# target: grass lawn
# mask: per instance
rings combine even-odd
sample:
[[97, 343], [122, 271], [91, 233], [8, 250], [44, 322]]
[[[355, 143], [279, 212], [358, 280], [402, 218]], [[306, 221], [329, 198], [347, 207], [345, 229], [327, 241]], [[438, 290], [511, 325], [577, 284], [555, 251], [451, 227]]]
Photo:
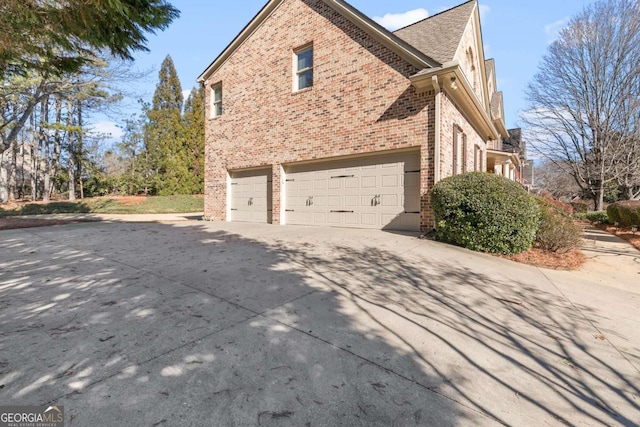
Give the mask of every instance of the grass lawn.
[[161, 196], [109, 197], [87, 198], [73, 202], [61, 201], [46, 203], [35, 203], [17, 204], [0, 209], [0, 217], [7, 217], [11, 216], [68, 213], [100, 213], [123, 214], [146, 214], [202, 212], [204, 208], [204, 200], [202, 196], [196, 195], [175, 195], [171, 196]]

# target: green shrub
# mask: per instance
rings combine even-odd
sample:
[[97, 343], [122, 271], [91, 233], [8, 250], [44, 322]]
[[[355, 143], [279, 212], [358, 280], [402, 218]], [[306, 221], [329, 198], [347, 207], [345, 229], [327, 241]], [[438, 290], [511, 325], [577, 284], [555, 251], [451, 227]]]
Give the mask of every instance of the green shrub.
[[580, 243], [582, 235], [581, 229], [576, 225], [572, 217], [556, 206], [551, 201], [541, 198], [537, 198], [541, 214], [540, 223], [536, 235], [535, 242], [535, 246], [545, 251], [553, 252], [564, 253], [576, 248]]
[[640, 201], [621, 201], [610, 205], [607, 208], [607, 212], [610, 222], [613, 223], [617, 222], [622, 226], [640, 225]]
[[586, 220], [592, 223], [606, 224], [609, 223], [609, 219], [608, 215], [606, 211], [597, 211], [593, 212], [578, 213], [573, 216], [576, 218]]
[[454, 244], [474, 250], [494, 253], [513, 254], [524, 251], [531, 247], [538, 227], [540, 211], [534, 198], [525, 192], [520, 185], [503, 177], [486, 173], [474, 172], [447, 178], [437, 183], [431, 191], [431, 199], [436, 221], [436, 236], [438, 240]]

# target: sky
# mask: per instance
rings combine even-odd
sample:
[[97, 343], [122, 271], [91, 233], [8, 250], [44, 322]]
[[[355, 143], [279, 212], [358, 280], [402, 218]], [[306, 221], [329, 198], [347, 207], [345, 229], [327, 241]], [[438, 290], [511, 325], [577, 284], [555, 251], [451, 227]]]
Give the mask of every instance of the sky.
[[[138, 53], [135, 57], [135, 67], [140, 70], [151, 70], [149, 76], [135, 84], [136, 95], [121, 107], [121, 117], [94, 117], [96, 131], [110, 133], [113, 139], [119, 139], [122, 131], [116, 126], [130, 115], [140, 111], [135, 102], [138, 97], [150, 102], [157, 82], [157, 73], [161, 63], [167, 54], [172, 57], [185, 95], [197, 84], [196, 79], [258, 12], [268, 0], [243, 0], [235, 1], [209, 0], [169, 0], [181, 12], [181, 16], [164, 31], [148, 36], [149, 53]], [[537, 72], [541, 59], [561, 28], [566, 25], [570, 18], [580, 12], [592, 0], [480, 0], [481, 20], [485, 58], [495, 58], [498, 89], [503, 91], [506, 123], [508, 128], [519, 127], [519, 114], [528, 107], [525, 92], [527, 86]], [[460, 4], [464, 0], [347, 0], [350, 4], [388, 29], [393, 30]]]

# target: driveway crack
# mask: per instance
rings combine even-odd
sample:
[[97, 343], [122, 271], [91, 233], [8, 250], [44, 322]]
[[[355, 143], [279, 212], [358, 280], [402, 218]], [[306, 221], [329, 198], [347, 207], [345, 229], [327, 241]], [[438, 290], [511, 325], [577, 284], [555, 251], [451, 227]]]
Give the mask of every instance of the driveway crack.
[[584, 320], [589, 323], [594, 330], [597, 331], [597, 335], [604, 338], [608, 342], [611, 347], [613, 347], [620, 356], [629, 363], [629, 364], [636, 372], [640, 374], [640, 369], [612, 342], [600, 329], [592, 320], [588, 318], [582, 310], [570, 299], [566, 295], [556, 284], [554, 281], [549, 278], [545, 272], [538, 268], [539, 272], [545, 277], [547, 281], [553, 285], [554, 287], [563, 297]]

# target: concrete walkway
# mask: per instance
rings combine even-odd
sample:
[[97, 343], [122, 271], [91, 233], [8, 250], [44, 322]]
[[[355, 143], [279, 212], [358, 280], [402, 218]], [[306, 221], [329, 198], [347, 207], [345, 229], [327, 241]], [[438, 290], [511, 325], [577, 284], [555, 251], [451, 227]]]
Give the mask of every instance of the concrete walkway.
[[594, 243], [584, 242], [591, 260], [580, 273], [540, 269], [406, 235], [375, 231], [192, 221], [137, 223], [103, 221], [54, 227], [0, 231], [0, 402], [4, 404], [64, 404], [69, 426], [260, 425], [389, 426], [528, 425], [640, 425], [640, 291], [636, 253], [606, 254], [610, 242], [605, 234]]

